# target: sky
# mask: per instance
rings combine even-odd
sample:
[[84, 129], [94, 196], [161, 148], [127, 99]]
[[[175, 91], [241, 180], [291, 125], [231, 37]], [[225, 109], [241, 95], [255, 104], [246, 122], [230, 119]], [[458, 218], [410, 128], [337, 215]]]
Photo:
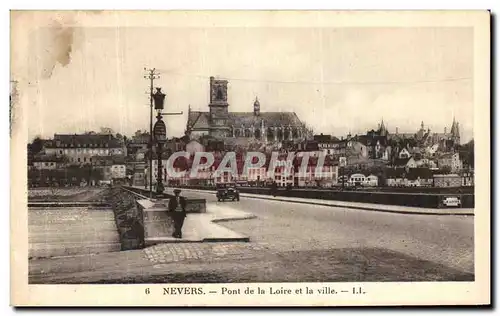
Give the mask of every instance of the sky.
[[166, 111], [175, 112], [184, 111], [183, 116], [166, 116], [168, 136], [182, 136], [185, 129], [188, 106], [193, 110], [208, 111], [210, 76], [229, 79], [228, 97], [230, 111], [252, 111], [255, 97], [259, 98], [262, 111], [293, 111], [317, 133], [332, 134], [339, 137], [348, 133], [359, 134], [376, 127], [382, 118], [390, 132], [416, 132], [422, 122], [434, 132], [450, 131], [453, 117], [460, 123], [462, 143], [473, 137], [473, 33], [471, 28], [351, 28], [231, 27], [191, 28], [171, 27], [87, 27], [65, 28], [55, 25], [31, 33], [30, 41], [31, 53], [27, 59], [31, 80], [29, 120], [29, 139], [38, 136], [49, 138], [56, 133], [78, 133], [108, 127], [121, 134], [132, 135], [136, 130], [149, 130], [149, 81], [144, 78], [144, 67], [157, 69], [161, 77], [154, 83], [167, 94]]

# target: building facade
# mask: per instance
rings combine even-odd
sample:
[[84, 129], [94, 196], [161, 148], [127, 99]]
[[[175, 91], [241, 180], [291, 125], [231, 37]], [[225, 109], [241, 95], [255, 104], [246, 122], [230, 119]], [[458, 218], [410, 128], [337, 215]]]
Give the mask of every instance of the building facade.
[[440, 156], [437, 161], [438, 163], [438, 168], [442, 169], [443, 168], [448, 168], [453, 172], [457, 172], [461, 170], [462, 168], [462, 161], [460, 160], [459, 153], [447, 153]]
[[462, 186], [462, 184], [463, 180], [461, 176], [457, 174], [450, 174], [442, 175], [444, 174], [440, 174], [438, 175], [434, 175], [434, 186], [437, 187], [458, 187]]
[[125, 145], [121, 143], [111, 134], [55, 134], [53, 139], [46, 141], [44, 150], [46, 155], [66, 156], [70, 164], [79, 164], [92, 163], [92, 156], [102, 156], [125, 155], [126, 151]]

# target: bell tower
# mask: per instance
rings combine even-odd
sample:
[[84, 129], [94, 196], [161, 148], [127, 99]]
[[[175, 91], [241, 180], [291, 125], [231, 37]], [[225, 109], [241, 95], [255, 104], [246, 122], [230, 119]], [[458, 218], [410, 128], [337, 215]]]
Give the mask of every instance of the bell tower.
[[214, 77], [210, 77], [210, 103], [209, 105], [210, 109], [211, 117], [215, 116], [218, 117], [223, 116], [227, 116], [228, 110], [228, 99], [227, 92], [228, 80], [223, 80], [215, 79]]
[[215, 136], [225, 136], [227, 127], [228, 109], [228, 92], [227, 94], [228, 81], [226, 80], [215, 79], [214, 77], [210, 77], [210, 101], [209, 105], [210, 111], [210, 135]]

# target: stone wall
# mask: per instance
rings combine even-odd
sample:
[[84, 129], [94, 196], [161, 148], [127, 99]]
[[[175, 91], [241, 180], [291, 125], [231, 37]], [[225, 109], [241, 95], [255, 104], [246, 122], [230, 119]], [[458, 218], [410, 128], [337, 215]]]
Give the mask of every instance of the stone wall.
[[[364, 191], [345, 191], [318, 189], [294, 189], [289, 191], [281, 189], [276, 193], [276, 196], [331, 200], [366, 203], [407, 206], [410, 207], [417, 207], [436, 208], [440, 207], [440, 201], [446, 197], [451, 196], [455, 196], [460, 198], [462, 202], [461, 208], [474, 208], [474, 194], [461, 193], [457, 192], [453, 193], [421, 193], [399, 192], [384, 192], [376, 191], [372, 192]], [[247, 193], [265, 195], [271, 195], [270, 189], [265, 187], [239, 187], [240, 193]], [[188, 188], [207, 190], [215, 192], [215, 188], [210, 188], [199, 186], [191, 186]]]
[[112, 206], [115, 215], [116, 225], [120, 236], [121, 250], [129, 250], [140, 249], [144, 247], [144, 226], [141, 211], [136, 205], [136, 200], [133, 194], [119, 188], [112, 188], [108, 194], [107, 199]]

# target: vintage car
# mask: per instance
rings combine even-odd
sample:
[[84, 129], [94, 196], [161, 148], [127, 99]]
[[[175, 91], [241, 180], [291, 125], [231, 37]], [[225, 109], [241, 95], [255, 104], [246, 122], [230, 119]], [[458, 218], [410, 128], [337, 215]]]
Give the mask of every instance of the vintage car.
[[460, 207], [461, 203], [460, 198], [456, 197], [447, 197], [442, 200], [442, 206], [445, 207]]
[[217, 197], [218, 201], [223, 201], [227, 200], [238, 201], [240, 200], [239, 192], [234, 183], [227, 183], [223, 184], [217, 184], [216, 187], [217, 193]]

